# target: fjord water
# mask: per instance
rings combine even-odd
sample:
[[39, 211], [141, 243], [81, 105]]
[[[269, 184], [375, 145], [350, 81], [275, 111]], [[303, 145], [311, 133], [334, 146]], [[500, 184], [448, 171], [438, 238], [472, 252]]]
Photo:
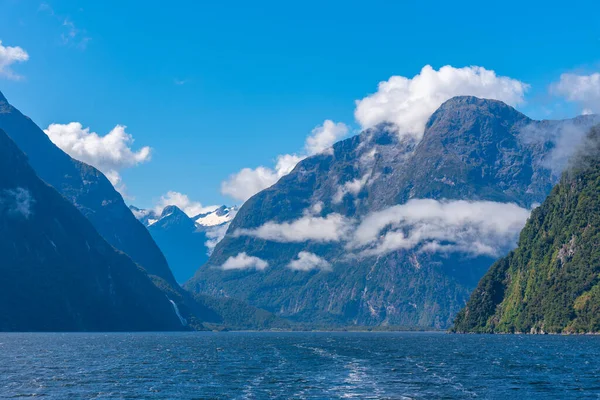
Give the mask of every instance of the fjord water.
[[179, 399], [228, 398], [250, 399], [271, 398], [407, 398], [478, 398], [482, 399], [525, 398], [600, 398], [600, 336], [580, 336], [449, 335], [441, 333], [280, 333], [228, 332], [211, 333], [7, 334], [0, 334], [0, 398], [39, 396], [47, 398], [122, 398]]

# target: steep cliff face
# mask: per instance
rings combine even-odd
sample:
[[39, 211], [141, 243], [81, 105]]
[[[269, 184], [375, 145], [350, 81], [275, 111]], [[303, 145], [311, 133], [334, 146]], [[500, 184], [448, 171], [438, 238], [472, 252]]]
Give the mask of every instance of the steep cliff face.
[[540, 207], [534, 210], [520, 237], [518, 248], [494, 264], [482, 279], [466, 306], [458, 315], [453, 328], [454, 332], [501, 333], [579, 333], [600, 331], [600, 126], [592, 129], [580, 153], [574, 158], [572, 166], [564, 174], [559, 183]]
[[28, 164], [26, 157], [6, 134], [0, 130], [0, 277], [0, 331], [124, 331], [179, 330], [185, 329], [167, 296], [157, 289], [145, 271], [137, 266], [128, 256], [116, 250], [99, 235], [89, 221], [66, 199], [40, 179]]
[[51, 185], [79, 209], [84, 216], [89, 219], [95, 228], [111, 245], [127, 254], [150, 274], [156, 275], [172, 283], [176, 283], [163, 255], [144, 226], [133, 216], [120, 195], [100, 171], [69, 156], [51, 142], [41, 129], [31, 120], [9, 104], [5, 97], [0, 92], [0, 126], [27, 156], [30, 164], [41, 179]]
[[233, 220], [226, 236], [217, 246], [207, 264], [200, 269], [186, 287], [198, 293], [238, 298], [286, 317], [303, 322], [372, 325], [382, 324], [433, 327], [447, 327], [468, 298], [469, 293], [492, 261], [512, 248], [532, 205], [543, 201], [557, 179], [549, 160], [555, 146], [551, 135], [543, 135], [551, 128], [558, 131], [567, 126], [579, 129], [592, 124], [594, 117], [573, 121], [534, 121], [501, 102], [470, 97], [457, 97], [446, 102], [432, 115], [421, 140], [397, 134], [394, 126], [384, 124], [334, 145], [333, 150], [302, 160], [289, 175], [247, 201]]

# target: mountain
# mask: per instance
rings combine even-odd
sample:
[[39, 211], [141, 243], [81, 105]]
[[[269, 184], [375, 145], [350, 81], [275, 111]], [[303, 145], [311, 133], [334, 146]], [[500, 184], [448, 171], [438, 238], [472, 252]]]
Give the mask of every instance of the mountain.
[[193, 276], [194, 272], [208, 259], [208, 250], [206, 246], [207, 237], [206, 232], [199, 230], [193, 220], [189, 217], [181, 210], [175, 206], [166, 206], [159, 217], [148, 226], [149, 231], [167, 259], [177, 281], [182, 284]]
[[513, 248], [532, 206], [543, 201], [558, 178], [556, 171], [566, 149], [558, 140], [568, 131], [578, 132], [590, 126], [597, 117], [587, 116], [565, 121], [534, 121], [502, 102], [471, 97], [456, 97], [443, 104], [431, 117], [421, 138], [410, 135], [399, 135], [394, 125], [383, 124], [334, 145], [332, 150], [305, 159], [274, 185], [249, 199], [241, 208], [207, 262], [184, 287], [196, 293], [236, 298], [294, 321], [317, 324], [417, 326], [431, 328], [447, 328], [493, 260]]
[[164, 208], [159, 216], [155, 211], [142, 209], [132, 206], [130, 208], [134, 214], [146, 227], [165, 256], [177, 281], [182, 284], [192, 277], [197, 269], [207, 261], [210, 253], [216, 244], [224, 235], [229, 223], [235, 214], [238, 208], [222, 206], [216, 209], [191, 218], [176, 206], [172, 205]]
[[145, 228], [139, 223], [125, 204], [121, 196], [102, 173], [93, 167], [72, 158], [52, 143], [45, 133], [30, 119], [9, 104], [5, 97], [0, 92], [0, 129], [4, 130], [27, 156], [30, 164], [41, 179], [53, 187], [79, 209], [82, 214], [89, 220], [104, 239], [113, 246], [127, 254], [150, 274], [159, 276], [169, 282], [176, 282], [163, 255]]
[[0, 276], [0, 303], [0, 331], [125, 331], [184, 330], [186, 324], [179, 319], [176, 308], [165, 295], [155, 287], [147, 273], [136, 265], [128, 256], [116, 250], [99, 235], [89, 221], [68, 201], [50, 186], [40, 180], [28, 163], [26, 157], [6, 134], [0, 130]]
[[561, 180], [541, 206], [534, 210], [521, 234], [518, 247], [506, 257], [496, 262], [482, 279], [463, 310], [457, 315], [453, 332], [499, 333], [574, 333], [600, 332], [600, 125], [590, 131], [588, 139], [571, 168], [564, 173]]

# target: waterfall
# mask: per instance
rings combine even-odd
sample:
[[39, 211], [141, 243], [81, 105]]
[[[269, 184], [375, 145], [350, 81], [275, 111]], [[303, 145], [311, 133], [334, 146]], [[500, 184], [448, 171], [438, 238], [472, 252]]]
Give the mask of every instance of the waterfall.
[[187, 322], [185, 318], [183, 318], [176, 303], [173, 300], [169, 299], [168, 299], [172, 305], [175, 313], [183, 326], [187, 326]]

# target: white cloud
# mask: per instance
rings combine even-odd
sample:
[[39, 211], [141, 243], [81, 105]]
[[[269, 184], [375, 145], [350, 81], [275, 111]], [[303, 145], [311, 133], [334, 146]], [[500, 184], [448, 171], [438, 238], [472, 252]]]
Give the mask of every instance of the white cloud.
[[193, 201], [186, 195], [182, 193], [174, 191], [169, 191], [159, 199], [158, 203], [154, 208], [154, 212], [158, 215], [160, 215], [163, 209], [167, 206], [173, 205], [176, 206], [186, 213], [190, 217], [194, 217], [200, 214], [216, 210], [219, 206], [214, 205], [210, 206], [204, 206], [199, 202]]
[[309, 136], [306, 140], [303, 154], [289, 154], [279, 155], [276, 160], [276, 165], [272, 168], [261, 166], [254, 168], [245, 168], [234, 174], [221, 184], [221, 192], [237, 200], [245, 201], [257, 193], [273, 185], [282, 177], [290, 173], [298, 163], [306, 157], [326, 151], [337, 141], [347, 135], [348, 129], [346, 125], [342, 123], [335, 123], [330, 120], [325, 120], [323, 124], [314, 128]]
[[206, 230], [206, 234], [207, 240], [205, 243], [207, 250], [208, 255], [211, 255], [213, 251], [216, 246], [225, 236], [231, 222], [227, 222], [227, 223], [220, 225], [212, 227]]
[[495, 72], [478, 66], [455, 68], [451, 66], [444, 66], [437, 71], [427, 64], [413, 79], [401, 76], [392, 76], [389, 80], [379, 83], [377, 92], [356, 102], [355, 118], [365, 128], [372, 127], [382, 122], [391, 122], [397, 125], [400, 134], [410, 134], [420, 137], [423, 133], [426, 122], [433, 112], [445, 101], [455, 96], [464, 95], [469, 95], [500, 100], [512, 105], [518, 105], [524, 101], [524, 93], [529, 88], [527, 84], [508, 77], [497, 76]]
[[8, 46], [3, 46], [0, 39], [0, 76], [3, 76], [9, 79], [17, 80], [23, 78], [12, 71], [11, 67], [14, 63], [27, 61], [29, 57], [28, 53], [19, 46], [12, 47]]
[[325, 204], [321, 201], [317, 201], [319, 202], [314, 203], [311, 207], [305, 210], [303, 214], [308, 216], [312, 215], [317, 216], [321, 214], [323, 210]]
[[150, 210], [133, 208], [130, 208], [131, 212], [132, 212], [136, 219], [140, 220], [150, 214], [151, 212]]
[[333, 204], [338, 204], [342, 201], [346, 194], [351, 194], [356, 196], [366, 185], [371, 175], [370, 171], [369, 173], [365, 174], [359, 179], [359, 178], [346, 182], [342, 185], [339, 186], [337, 190], [332, 199]]
[[560, 81], [551, 86], [551, 92], [564, 97], [568, 101], [576, 103], [582, 107], [582, 114], [600, 113], [600, 73], [595, 73], [588, 75], [578, 75], [569, 73], [561, 74]]
[[267, 167], [261, 166], [255, 169], [245, 168], [237, 173], [230, 176], [227, 181], [222, 182], [221, 187], [222, 194], [227, 195], [237, 200], [245, 201], [257, 193], [273, 185], [283, 176], [290, 172], [290, 166], [289, 162], [293, 161], [294, 155], [284, 155], [282, 162], [278, 161], [276, 168], [272, 169]]
[[277, 158], [277, 162], [275, 168], [276, 174], [279, 178], [288, 174], [294, 169], [297, 164], [305, 158], [304, 156], [300, 156], [294, 155], [287, 154], [283, 155], [279, 155]]
[[245, 269], [254, 268], [258, 270], [263, 270], [268, 267], [269, 264], [265, 261], [257, 257], [247, 255], [244, 251], [235, 256], [229, 257], [226, 261], [221, 267], [222, 269], [226, 270]]
[[352, 240], [348, 244], [347, 248], [358, 250], [364, 255], [379, 255], [402, 249], [417, 249], [421, 251], [444, 252], [459, 251], [474, 255], [485, 255], [496, 256], [515, 244], [519, 234], [531, 211], [510, 203], [502, 203], [487, 201], [440, 201], [428, 199], [414, 199], [405, 204], [395, 206], [370, 214], [364, 218], [354, 232]]
[[600, 123], [600, 116], [596, 115], [587, 117], [586, 120], [550, 122], [546, 121], [542, 124], [534, 122], [522, 128], [520, 132], [520, 139], [529, 145], [534, 144], [541, 146], [546, 146], [548, 141], [553, 145], [543, 158], [541, 163], [543, 167], [550, 169], [555, 176], [560, 176], [567, 166], [572, 160], [576, 152], [585, 146], [587, 134], [593, 125]]
[[325, 217], [317, 217], [310, 215], [306, 215], [296, 220], [289, 222], [278, 223], [270, 221], [259, 227], [254, 229], [239, 229], [234, 232], [234, 236], [251, 236], [271, 241], [287, 243], [288, 242], [304, 242], [308, 241], [325, 242], [336, 242], [342, 240], [347, 234], [351, 222], [341, 215], [333, 212]]
[[151, 149], [147, 145], [135, 152], [130, 146], [134, 143], [133, 137], [125, 131], [126, 127], [122, 125], [116, 125], [108, 134], [101, 136], [87, 128], [83, 128], [82, 124], [78, 122], [73, 122], [66, 124], [51, 124], [44, 131], [53, 143], [74, 158], [96, 167], [105, 174], [114, 186], [118, 186], [121, 180], [119, 173], [121, 169], [135, 166], [141, 163], [149, 161], [151, 157]]
[[[384, 255], [396, 251], [409, 250], [418, 252], [441, 253], [459, 253], [475, 256], [483, 255], [497, 257], [515, 246], [520, 232], [531, 212], [515, 204], [486, 201], [467, 201], [463, 200], [443, 201], [428, 199], [413, 199], [404, 204], [394, 206], [369, 214], [359, 221], [347, 218], [335, 213], [322, 217], [314, 216], [310, 208], [306, 210], [303, 217], [290, 222], [277, 223], [272, 221], [254, 229], [237, 229], [232, 236], [250, 236], [281, 243], [321, 242], [343, 242], [349, 257], [367, 257]], [[304, 251], [288, 264], [288, 268], [298, 270], [331, 269], [330, 262], [314, 254]]]
[[27, 219], [29, 219], [33, 213], [33, 205], [35, 201], [28, 189], [20, 187], [13, 189], [4, 189], [0, 195], [0, 210], [7, 213], [9, 216], [16, 217], [21, 217]]
[[305, 150], [308, 155], [318, 154], [327, 150], [330, 151], [333, 144], [342, 139], [348, 134], [348, 127], [343, 123], [336, 123], [330, 120], [325, 120], [323, 124], [314, 128], [309, 137], [307, 137], [305, 144]]
[[120, 174], [115, 170], [108, 170], [104, 173], [107, 178], [115, 188], [124, 188]]
[[307, 271], [314, 269], [327, 270], [331, 270], [331, 265], [329, 262], [313, 253], [302, 251], [297, 254], [297, 259], [292, 260], [288, 265], [288, 268], [292, 269], [292, 270]]

